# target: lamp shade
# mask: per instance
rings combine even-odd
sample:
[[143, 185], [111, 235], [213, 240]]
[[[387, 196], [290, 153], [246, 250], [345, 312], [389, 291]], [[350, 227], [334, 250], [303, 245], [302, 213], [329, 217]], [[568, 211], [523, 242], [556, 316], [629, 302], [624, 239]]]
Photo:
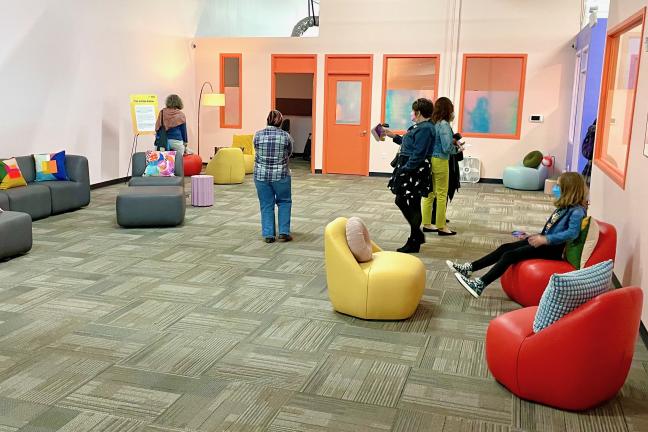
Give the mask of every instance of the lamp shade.
[[203, 93], [201, 100], [201, 105], [206, 106], [225, 106], [225, 95], [220, 93]]

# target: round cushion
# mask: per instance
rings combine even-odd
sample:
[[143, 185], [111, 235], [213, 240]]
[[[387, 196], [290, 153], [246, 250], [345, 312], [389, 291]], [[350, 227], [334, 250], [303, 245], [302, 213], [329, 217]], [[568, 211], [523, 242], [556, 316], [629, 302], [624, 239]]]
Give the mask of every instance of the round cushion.
[[525, 167], [532, 168], [537, 168], [541, 163], [543, 159], [543, 155], [542, 152], [536, 150], [531, 152], [525, 156], [523, 160], [523, 164]]
[[187, 154], [183, 156], [183, 161], [184, 175], [188, 177], [195, 175], [201, 174], [203, 164], [202, 159], [199, 155], [195, 154]]
[[368, 231], [363, 221], [358, 217], [352, 217], [348, 219], [346, 226], [346, 238], [350, 250], [358, 262], [367, 262], [372, 260], [372, 245]]

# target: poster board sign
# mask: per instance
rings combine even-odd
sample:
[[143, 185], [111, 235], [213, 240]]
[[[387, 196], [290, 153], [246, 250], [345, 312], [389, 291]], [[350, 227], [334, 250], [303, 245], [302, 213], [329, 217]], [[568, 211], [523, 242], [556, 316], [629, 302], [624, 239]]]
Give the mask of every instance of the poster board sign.
[[133, 131], [134, 134], [155, 134], [155, 125], [157, 117], [158, 105], [157, 95], [147, 94], [135, 94], [130, 96], [130, 107]]

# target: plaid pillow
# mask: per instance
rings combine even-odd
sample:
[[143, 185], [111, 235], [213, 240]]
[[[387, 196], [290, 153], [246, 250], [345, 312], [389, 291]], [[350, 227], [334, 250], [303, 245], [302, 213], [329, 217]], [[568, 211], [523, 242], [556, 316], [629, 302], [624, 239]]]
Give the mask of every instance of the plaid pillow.
[[541, 298], [533, 324], [534, 333], [547, 327], [585, 303], [610, 289], [613, 269], [613, 261], [609, 260], [593, 266], [567, 273], [552, 275], [548, 285]]

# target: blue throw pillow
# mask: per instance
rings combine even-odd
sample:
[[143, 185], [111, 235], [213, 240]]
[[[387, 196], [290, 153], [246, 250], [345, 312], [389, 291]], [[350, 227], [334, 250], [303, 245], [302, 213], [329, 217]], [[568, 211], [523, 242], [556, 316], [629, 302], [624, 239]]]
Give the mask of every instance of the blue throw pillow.
[[66, 169], [65, 163], [66, 155], [64, 150], [59, 152], [51, 154], [51, 160], [56, 161], [57, 171], [54, 175], [57, 180], [69, 180], [69, 178]]
[[552, 275], [549, 283], [541, 298], [539, 306], [533, 324], [533, 329], [535, 333], [549, 326], [585, 303], [610, 289], [613, 270], [613, 261], [609, 260], [593, 266], [567, 273]]

